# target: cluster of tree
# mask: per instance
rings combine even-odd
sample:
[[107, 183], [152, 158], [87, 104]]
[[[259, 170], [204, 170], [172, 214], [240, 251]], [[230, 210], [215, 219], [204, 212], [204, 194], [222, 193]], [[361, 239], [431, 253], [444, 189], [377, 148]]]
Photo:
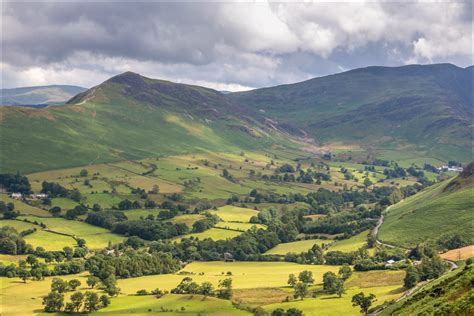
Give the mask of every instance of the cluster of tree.
[[430, 164], [426, 163], [425, 163], [423, 167], [424, 170], [435, 173], [439, 173], [439, 170], [434, 166]]
[[424, 177], [424, 172], [420, 170], [417, 170], [415, 167], [411, 166], [405, 170], [412, 176], [419, 178]]
[[5, 226], [0, 228], [0, 253], [5, 254], [11, 254], [13, 255], [29, 253], [32, 251], [32, 247], [26, 243], [21, 234], [14, 228], [10, 226]]
[[305, 271], [300, 272], [297, 279], [294, 274], [290, 274], [288, 278], [288, 282], [287, 282], [293, 289], [294, 287], [294, 295], [293, 295], [295, 299], [301, 298], [302, 301], [309, 293], [309, 285], [313, 284], [315, 280], [314, 280], [312, 272], [307, 270], [303, 270]]
[[339, 234], [343, 233], [347, 237], [358, 233], [373, 227], [376, 223], [375, 219], [379, 218], [382, 210], [378, 209], [369, 210], [363, 207], [359, 207], [356, 211], [335, 213], [330, 214], [316, 221], [311, 221], [306, 223], [303, 228], [303, 232], [313, 234], [323, 233], [324, 234]]
[[[330, 294], [337, 294], [340, 298], [345, 292], [344, 285], [344, 281], [347, 280], [341, 277], [346, 277], [346, 274], [351, 273], [350, 269], [347, 265], [342, 273], [341, 271], [343, 268], [339, 271], [341, 275], [340, 279], [336, 274], [332, 272], [328, 272], [324, 273], [323, 278], [323, 290]], [[345, 271], [345, 270], [347, 266], [349, 272]]]
[[470, 239], [464, 236], [457, 233], [452, 233], [454, 234], [445, 234], [439, 237], [436, 242], [437, 246], [439, 250], [449, 250], [464, 247], [470, 245], [471, 243]]
[[197, 221], [193, 223], [192, 231], [193, 233], [197, 233], [202, 232], [213, 227], [220, 219], [215, 215], [209, 214], [211, 213], [206, 213], [206, 218]]
[[232, 182], [237, 182], [237, 181], [233, 175], [226, 169], [223, 169], [223, 171], [222, 176], [228, 180]]
[[7, 192], [15, 192], [24, 194], [28, 194], [31, 193], [31, 186], [26, 176], [23, 176], [18, 173], [14, 174], [4, 173], [5, 174], [0, 174], [0, 187], [4, 188]]
[[294, 262], [300, 264], [323, 264], [324, 262], [324, 256], [323, 251], [319, 245], [315, 244], [308, 251], [299, 253], [299, 254], [291, 252], [286, 254], [285, 257], [285, 261], [290, 262]]
[[281, 308], [276, 308], [278, 309], [273, 310], [271, 314], [271, 316], [303, 316], [303, 312], [301, 310], [294, 308], [290, 308], [285, 311], [285, 310]]
[[436, 248], [425, 244], [421, 244], [416, 247], [410, 251], [409, 256], [411, 259], [420, 260], [421, 258], [421, 263], [416, 266], [410, 265], [406, 270], [406, 274], [404, 280], [404, 284], [406, 288], [411, 288], [415, 286], [419, 281], [422, 281], [436, 278], [442, 275], [447, 269], [446, 264], [440, 257], [438, 253]]
[[156, 221], [145, 219], [146, 220], [141, 220], [123, 221], [114, 223], [111, 229], [114, 233], [120, 234], [128, 236], [137, 236], [145, 240], [153, 240], [168, 239], [185, 234], [190, 230], [187, 225], [183, 223], [174, 223], [168, 222]]
[[59, 197], [68, 198], [73, 200], [77, 202], [80, 202], [82, 198], [80, 191], [76, 189], [70, 190], [67, 189], [58, 183], [52, 182], [43, 181], [42, 184], [42, 188], [41, 192], [46, 194], [50, 197], [54, 198], [55, 197]]
[[104, 211], [93, 213], [89, 213], [85, 221], [90, 224], [97, 226], [103, 227], [108, 229], [112, 229], [112, 228], [115, 223], [128, 220], [124, 213], [123, 212], [111, 210], [112, 211]]
[[171, 290], [171, 293], [176, 294], [198, 294], [206, 296], [216, 296], [223, 299], [232, 299], [232, 278], [227, 278], [219, 281], [217, 290], [215, 290], [213, 284], [207, 281], [200, 284], [195, 282], [189, 277], [185, 277], [177, 286], [177, 287]]
[[93, 275], [98, 277], [102, 280], [104, 280], [111, 275], [121, 278], [137, 277], [147, 275], [173, 273], [179, 270], [181, 267], [178, 261], [171, 256], [171, 254], [159, 253], [152, 253], [152, 254], [129, 249], [118, 255], [115, 251], [116, 255], [97, 254], [87, 259], [85, 265], [86, 269]]
[[20, 215], [21, 214], [17, 211], [15, 211], [15, 206], [13, 202], [6, 203], [2, 201], [0, 201], [0, 213], [4, 214], [3, 215], [3, 219], [14, 219]]
[[81, 204], [77, 205], [72, 209], [67, 210], [65, 214], [65, 218], [67, 219], [72, 220], [78, 217], [79, 216], [87, 214], [88, 209], [85, 205]]
[[383, 172], [387, 179], [394, 178], [402, 178], [407, 176], [407, 173], [404, 168], [401, 167], [396, 164], [395, 165], [393, 169], [388, 168], [384, 169], [384, 172]]
[[137, 201], [132, 201], [128, 199], [123, 199], [125, 200], [120, 201], [118, 205], [118, 209], [121, 210], [125, 210], [136, 209], [141, 208], [141, 204]]
[[70, 295], [70, 302], [65, 303], [64, 292], [73, 291], [82, 284], [78, 279], [73, 279], [68, 282], [58, 278], [53, 278], [51, 285], [51, 291], [47, 296], [43, 297], [44, 312], [55, 312], [78, 313], [82, 310], [83, 313], [91, 313], [108, 306], [110, 303], [110, 298], [106, 295], [100, 295], [91, 291], [87, 291], [84, 293], [78, 291]]

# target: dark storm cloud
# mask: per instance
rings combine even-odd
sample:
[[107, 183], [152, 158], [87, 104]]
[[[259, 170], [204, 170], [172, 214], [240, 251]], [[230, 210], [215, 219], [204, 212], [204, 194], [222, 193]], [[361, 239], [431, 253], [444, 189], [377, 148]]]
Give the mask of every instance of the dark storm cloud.
[[130, 2], [4, 3], [2, 10], [2, 86], [62, 83], [93, 85], [119, 72], [130, 70], [154, 77], [205, 85], [220, 89], [242, 89], [246, 87], [258, 87], [304, 80], [312, 77], [370, 65], [398, 65], [408, 63], [452, 62], [464, 66], [472, 63], [472, 4], [468, 1], [449, 3], [380, 3], [374, 2], [353, 4], [341, 3], [290, 4], [286, 3], [178, 3]]

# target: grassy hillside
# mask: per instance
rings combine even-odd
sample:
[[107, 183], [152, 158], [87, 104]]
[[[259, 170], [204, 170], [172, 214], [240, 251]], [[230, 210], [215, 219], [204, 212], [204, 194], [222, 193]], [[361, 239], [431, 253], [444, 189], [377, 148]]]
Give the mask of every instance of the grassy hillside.
[[264, 116], [276, 119], [281, 125], [291, 129], [303, 129], [319, 141], [329, 146], [336, 141], [384, 151], [391, 150], [420, 154], [443, 159], [455, 158], [466, 161], [470, 160], [470, 152], [472, 120], [472, 67], [463, 69], [449, 64], [425, 66], [417, 65], [391, 68], [385, 67], [370, 67], [314, 79], [299, 83], [267, 88], [232, 94], [230, 96], [246, 108], [259, 110]]
[[465, 268], [457, 269], [445, 275], [428, 285], [408, 299], [403, 300], [393, 306], [389, 306], [386, 310], [382, 311], [381, 315], [467, 315], [472, 315], [474, 312], [474, 306], [472, 303], [474, 296], [472, 290], [472, 280], [474, 277], [474, 268], [472, 265]]
[[433, 240], [438, 238], [441, 234], [450, 233], [458, 233], [463, 235], [468, 238], [474, 238], [472, 228], [472, 224], [474, 220], [474, 204], [473, 195], [474, 191], [473, 176], [469, 174], [465, 179], [462, 175], [453, 179], [445, 181], [429, 187], [417, 194], [406, 199], [390, 208], [386, 215], [385, 220], [379, 231], [379, 239], [385, 242], [406, 247], [410, 247], [430, 239]]
[[255, 121], [235, 111], [233, 105], [226, 101], [219, 92], [203, 88], [152, 80], [131, 73], [127, 73], [113, 78], [94, 88], [73, 98], [68, 106], [51, 106], [41, 109], [10, 107], [0, 108], [0, 141], [0, 171], [15, 171], [28, 172], [114, 161], [190, 152], [209, 151], [217, 152], [228, 151], [239, 152], [244, 149], [253, 148], [268, 148], [276, 144], [291, 144], [276, 132], [269, 132]]

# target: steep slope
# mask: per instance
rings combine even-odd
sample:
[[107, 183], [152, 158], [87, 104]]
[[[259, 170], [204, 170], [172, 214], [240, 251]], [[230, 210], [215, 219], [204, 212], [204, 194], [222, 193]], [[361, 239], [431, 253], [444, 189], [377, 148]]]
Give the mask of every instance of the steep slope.
[[395, 304], [380, 313], [380, 315], [402, 316], [419, 315], [473, 315], [474, 311], [474, 307], [473, 303], [474, 297], [474, 293], [472, 290], [472, 281], [474, 278], [474, 266], [470, 265], [462, 269], [458, 269], [443, 276], [429, 284], [411, 297]]
[[418, 65], [399, 67], [371, 67], [354, 70], [334, 75], [313, 79], [299, 83], [231, 94], [230, 97], [246, 107], [283, 123], [302, 128], [322, 143], [341, 142], [360, 145], [366, 148], [391, 149], [409, 149], [426, 152], [428, 156], [444, 159], [455, 158], [467, 161], [471, 159], [470, 147], [472, 143], [471, 131], [473, 126], [473, 67], [461, 68], [448, 64], [422, 66]]
[[76, 86], [62, 85], [51, 85], [47, 86], [25, 87], [9, 89], [1, 89], [0, 92], [1, 98], [0, 105], [16, 105], [39, 106], [45, 106], [49, 104], [60, 104], [64, 103], [77, 94], [86, 90], [86, 88]]
[[110, 79], [102, 84], [74, 97], [64, 106], [51, 106], [41, 109], [10, 107], [0, 108], [0, 138], [0, 171], [20, 171], [27, 172], [113, 161], [200, 151], [235, 151], [266, 148], [276, 144], [285, 144], [292, 146], [278, 131], [271, 131], [252, 119], [239, 112], [237, 107], [223, 98], [222, 94], [214, 90], [162, 81], [148, 79], [132, 73], [126, 73]]
[[428, 188], [413, 196], [412, 196], [390, 208], [386, 215], [385, 220], [379, 231], [379, 239], [388, 243], [406, 247], [412, 247], [419, 243], [429, 240], [436, 240], [441, 234], [450, 233], [458, 233], [463, 235], [467, 238], [474, 239], [474, 233], [471, 226], [474, 221], [474, 215], [473, 211], [474, 207], [474, 174], [473, 176], [474, 163], [470, 163], [466, 168], [465, 172], [454, 178], [437, 184]]

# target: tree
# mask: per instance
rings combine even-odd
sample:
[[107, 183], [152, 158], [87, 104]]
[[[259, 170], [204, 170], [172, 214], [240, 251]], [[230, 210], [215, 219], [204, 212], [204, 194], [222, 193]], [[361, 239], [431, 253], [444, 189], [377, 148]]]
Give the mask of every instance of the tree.
[[84, 296], [82, 292], [76, 292], [72, 294], [70, 298], [71, 298], [71, 302], [73, 310], [74, 311], [78, 313], [82, 305], [84, 298]]
[[339, 269], [338, 275], [342, 278], [340, 279], [347, 280], [352, 274], [352, 270], [349, 265], [345, 264]]
[[70, 290], [75, 291], [77, 287], [78, 287], [82, 284], [81, 283], [80, 281], [76, 279], [73, 279], [68, 282], [68, 288], [69, 286]]
[[417, 269], [412, 266], [409, 266], [406, 270], [406, 274], [404, 280], [404, 287], [408, 289], [413, 287], [419, 282], [420, 278], [419, 271], [418, 273]]
[[18, 272], [18, 276], [26, 283], [26, 282], [31, 276], [31, 275], [30, 271], [25, 268], [19, 268], [17, 274]]
[[294, 288], [297, 282], [297, 279], [294, 274], [290, 274], [288, 280], [288, 282], [287, 282], [290, 286]]
[[368, 311], [373, 302], [376, 300], [376, 296], [374, 294], [370, 294], [366, 297], [363, 292], [360, 292], [352, 297], [352, 302], [354, 307], [359, 306], [362, 314], [367, 315]]
[[336, 283], [338, 279], [336, 275], [332, 272], [325, 272], [323, 276], [323, 289], [326, 291], [330, 291], [334, 288], [334, 284]]
[[304, 283], [310, 284], [314, 283], [314, 281], [313, 276], [311, 271], [305, 270], [301, 272], [300, 273], [298, 277], [299, 280]]
[[41, 303], [46, 307], [44, 308], [45, 312], [60, 312], [64, 305], [64, 295], [60, 293], [56, 292], [50, 292], [48, 295], [43, 298], [43, 302]]
[[308, 284], [304, 282], [298, 282], [295, 286], [295, 291], [294, 295], [295, 299], [299, 297], [302, 301], [308, 294]]
[[72, 258], [74, 254], [74, 250], [70, 247], [64, 247], [63, 250], [65, 256], [68, 260], [72, 259]]
[[93, 289], [95, 285], [97, 285], [99, 283], [100, 279], [94, 276], [89, 276], [86, 281], [87, 285]]
[[285, 316], [303, 316], [303, 312], [301, 310], [294, 308], [289, 308], [286, 312]]
[[218, 288], [219, 288], [218, 293], [218, 297], [224, 299], [231, 299], [232, 297], [232, 280], [231, 278], [227, 278], [223, 280], [221, 280], [219, 281]]
[[59, 278], [53, 278], [51, 285], [51, 291], [55, 292], [62, 293], [66, 292], [69, 288], [68, 282], [63, 280]]
[[99, 299], [102, 305], [102, 307], [108, 307], [106, 306], [110, 305], [110, 300], [108, 296], [106, 295], [101, 295]]
[[97, 212], [102, 211], [102, 208], [100, 204], [96, 203], [94, 203], [92, 207], [92, 210]]
[[94, 292], [88, 291], [86, 291], [85, 294], [84, 310], [87, 312], [92, 312], [97, 311], [100, 307], [98, 294]]
[[77, 238], [76, 240], [78, 247], [85, 247], [86, 243], [86, 241], [85, 240], [81, 238]]
[[205, 281], [207, 282], [204, 282], [199, 286], [198, 293], [205, 296], [209, 296], [213, 294], [214, 290], [212, 283]]
[[344, 281], [342, 279], [338, 279], [336, 283], [335, 283], [333, 288], [331, 292], [333, 292], [333, 294], [337, 294], [340, 298], [345, 292], [344, 285]]
[[278, 308], [274, 310], [273, 310], [271, 314], [271, 316], [285, 316], [285, 312], [282, 308]]
[[80, 172], [80, 176], [83, 177], [87, 177], [88, 175], [88, 170], [84, 169], [83, 168]]

